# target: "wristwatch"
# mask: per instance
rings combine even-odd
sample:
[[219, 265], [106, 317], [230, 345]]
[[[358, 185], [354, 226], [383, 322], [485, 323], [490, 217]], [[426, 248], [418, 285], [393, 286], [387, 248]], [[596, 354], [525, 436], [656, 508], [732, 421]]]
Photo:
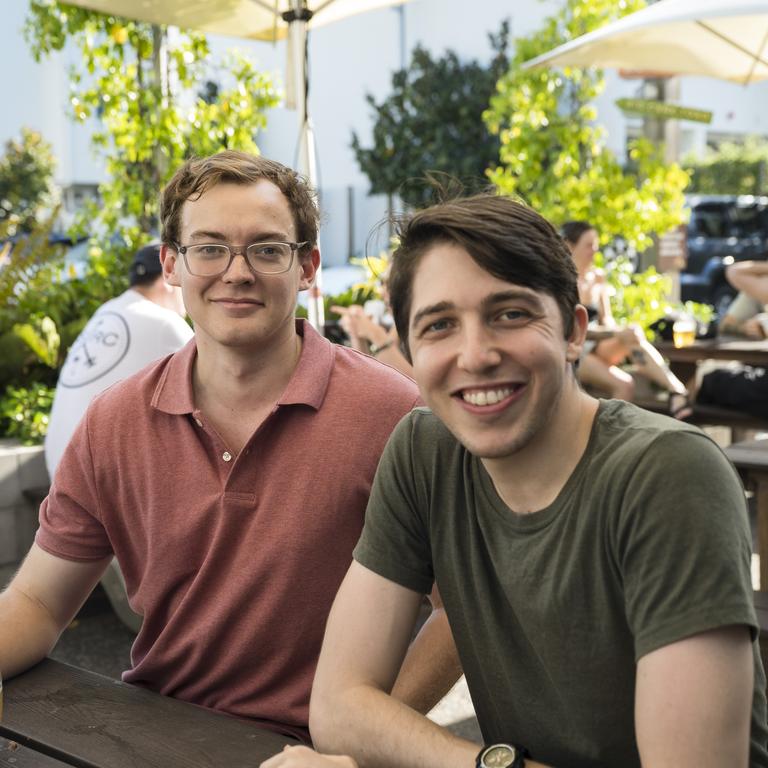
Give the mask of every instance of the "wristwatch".
[[527, 754], [527, 750], [504, 743], [499, 743], [483, 747], [479, 753], [476, 760], [476, 768], [524, 768]]

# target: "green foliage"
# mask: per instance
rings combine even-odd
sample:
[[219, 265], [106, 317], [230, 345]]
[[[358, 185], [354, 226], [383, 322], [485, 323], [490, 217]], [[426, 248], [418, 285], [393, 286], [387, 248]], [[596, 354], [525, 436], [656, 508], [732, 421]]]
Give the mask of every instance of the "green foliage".
[[42, 442], [47, 432], [49, 416], [53, 400], [54, 389], [40, 383], [34, 383], [26, 387], [8, 387], [0, 402], [0, 434], [20, 439], [23, 444], [28, 445], [38, 444]]
[[[84, 280], [63, 272], [63, 251], [47, 248], [53, 215], [41, 223], [38, 208], [49, 193], [53, 166], [49, 149], [36, 134], [25, 133], [20, 144], [10, 146], [0, 165], [0, 228], [4, 217], [30, 235], [0, 255], [0, 392], [6, 391], [5, 403], [15, 403], [8, 434], [30, 436], [43, 433], [44, 401], [26, 392], [20, 383], [36, 379], [41, 387], [55, 384], [57, 372], [72, 342], [99, 305], [126, 289], [130, 255], [158, 230], [159, 191], [177, 166], [187, 158], [231, 148], [258, 153], [255, 137], [266, 123], [265, 111], [279, 101], [270, 79], [256, 70], [251, 62], [237, 53], [229, 53], [219, 65], [211, 62], [206, 38], [196, 33], [174, 34], [171, 45], [166, 28], [101, 14], [53, 0], [30, 0], [24, 34], [37, 61], [71, 41], [80, 51], [79, 64], [70, 71], [70, 114], [75, 121], [97, 120], [98, 127], [93, 136], [94, 148], [103, 156], [109, 180], [99, 188], [100, 201], [84, 206], [72, 235], [91, 235], [87, 273]], [[220, 81], [200, 96], [194, 93], [204, 74]], [[37, 415], [26, 414], [36, 403], [41, 407]]]
[[589, 220], [597, 229], [605, 242], [619, 235], [640, 252], [650, 246], [652, 233], [664, 233], [683, 221], [684, 191], [689, 176], [677, 165], [664, 165], [659, 149], [646, 140], [632, 142], [630, 152], [634, 170], [628, 172], [605, 146], [605, 131], [595, 124], [597, 113], [592, 103], [605, 86], [600, 72], [570, 68], [562, 72], [545, 68], [524, 71], [520, 64], [562, 43], [644, 6], [643, 0], [566, 0], [562, 9], [546, 21], [541, 29], [527, 38], [518, 39], [509, 71], [501, 79], [484, 116], [489, 129], [500, 138], [500, 165], [488, 175], [502, 194], [519, 196], [556, 225], [571, 219]]
[[611, 311], [616, 321], [621, 325], [636, 324], [643, 328], [648, 338], [652, 341], [654, 336], [651, 325], [662, 318], [684, 313], [692, 316], [703, 326], [707, 326], [714, 317], [714, 309], [709, 305], [689, 301], [682, 304], [671, 304], [668, 298], [672, 288], [670, 278], [657, 272], [655, 268], [651, 267], [641, 273], [635, 272], [631, 260], [623, 255], [603, 265], [606, 280], [611, 289]]
[[71, 71], [70, 111], [73, 118], [81, 123], [95, 116], [101, 124], [93, 137], [94, 146], [105, 158], [109, 181], [99, 188], [101, 201], [84, 210], [80, 225], [102, 235], [94, 244], [94, 281], [107, 298], [123, 289], [130, 254], [145, 241], [148, 232], [158, 232], [158, 199], [160, 189], [180, 163], [191, 156], [208, 154], [227, 148], [258, 152], [254, 136], [266, 125], [265, 110], [279, 101], [269, 77], [256, 71], [252, 63], [239, 54], [231, 53], [215, 71], [225, 84], [213, 94], [210, 89], [203, 95], [193, 95], [194, 88], [213, 67], [205, 37], [193, 32], [175, 35], [171, 46], [166, 28], [94, 12], [53, 0], [32, 0], [24, 32], [36, 59], [62, 48], [69, 39], [80, 49], [80, 65]]
[[31, 349], [37, 359], [52, 369], [57, 367], [58, 353], [60, 345], [60, 338], [54, 321], [46, 316], [39, 319], [36, 318], [29, 322], [13, 324], [13, 333]]
[[429, 172], [442, 171], [465, 180], [484, 179], [486, 169], [497, 160], [499, 143], [497, 137], [490, 135], [483, 124], [482, 115], [498, 79], [508, 66], [509, 24], [504, 22], [498, 35], [488, 35], [494, 55], [488, 66], [474, 61], [462, 62], [452, 50], [435, 60], [427, 50], [419, 46], [414, 49], [409, 66], [392, 74], [392, 94], [378, 105], [370, 93], [365, 97], [374, 114], [373, 147], [364, 148], [358, 136], [353, 133], [352, 146], [361, 169], [370, 181], [372, 194], [398, 194], [409, 204], [425, 203], [432, 192], [424, 180]]
[[27, 128], [22, 128], [20, 140], [9, 140], [5, 146], [5, 151], [0, 161], [0, 238], [10, 237], [31, 231], [45, 211], [53, 207], [55, 196], [53, 181], [55, 162], [50, 145], [42, 139], [41, 134]]
[[691, 174], [691, 183], [688, 191], [703, 194], [734, 194], [755, 195], [768, 194], [768, 141], [758, 137], [749, 137], [742, 143], [729, 142], [721, 144], [717, 150], [709, 150], [702, 158], [691, 154], [683, 160], [684, 164]]

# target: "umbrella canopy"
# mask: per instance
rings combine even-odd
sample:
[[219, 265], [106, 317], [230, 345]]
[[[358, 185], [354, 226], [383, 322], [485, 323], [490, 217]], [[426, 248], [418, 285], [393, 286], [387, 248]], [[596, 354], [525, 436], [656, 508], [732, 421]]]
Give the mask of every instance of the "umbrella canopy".
[[709, 76], [743, 84], [768, 78], [768, 0], [661, 0], [655, 4], [571, 41], [525, 63], [526, 68], [541, 66], [610, 67], [645, 71], [656, 74]]
[[66, 0], [72, 4], [89, 8], [93, 10], [157, 24], [171, 25], [184, 29], [195, 29], [205, 33], [268, 41], [273, 41], [284, 38], [288, 35], [290, 16], [286, 16], [299, 7], [309, 12], [303, 18], [313, 27], [333, 22], [342, 18], [381, 7], [406, 2], [406, 0], [306, 0], [297, 3], [293, 0]]

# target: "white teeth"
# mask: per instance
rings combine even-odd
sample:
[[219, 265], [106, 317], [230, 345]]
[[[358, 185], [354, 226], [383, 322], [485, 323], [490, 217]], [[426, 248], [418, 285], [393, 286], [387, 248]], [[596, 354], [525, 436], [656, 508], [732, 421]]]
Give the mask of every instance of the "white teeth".
[[501, 388], [496, 390], [489, 390], [466, 392], [461, 393], [464, 401], [476, 406], [483, 406], [495, 404], [512, 394], [511, 388]]

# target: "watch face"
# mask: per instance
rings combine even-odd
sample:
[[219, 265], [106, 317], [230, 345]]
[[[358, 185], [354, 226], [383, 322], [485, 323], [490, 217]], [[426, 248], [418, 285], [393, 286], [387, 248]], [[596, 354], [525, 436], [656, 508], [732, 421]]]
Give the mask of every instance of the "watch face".
[[508, 745], [502, 744], [490, 746], [483, 754], [481, 764], [486, 768], [510, 768], [514, 763], [516, 756], [516, 752], [514, 748]]

